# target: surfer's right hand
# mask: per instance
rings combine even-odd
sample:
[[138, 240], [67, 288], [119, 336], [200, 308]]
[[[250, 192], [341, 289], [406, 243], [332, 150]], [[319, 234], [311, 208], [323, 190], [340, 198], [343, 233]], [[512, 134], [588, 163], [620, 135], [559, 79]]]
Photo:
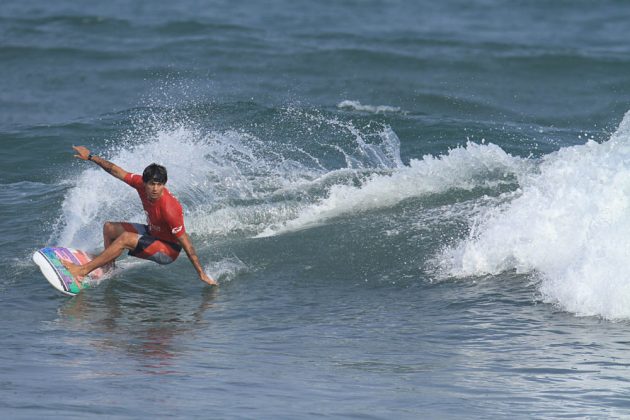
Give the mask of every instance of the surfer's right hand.
[[84, 160], [89, 160], [90, 152], [90, 150], [83, 146], [72, 146], [73, 148], [78, 154], [75, 154], [74, 157]]

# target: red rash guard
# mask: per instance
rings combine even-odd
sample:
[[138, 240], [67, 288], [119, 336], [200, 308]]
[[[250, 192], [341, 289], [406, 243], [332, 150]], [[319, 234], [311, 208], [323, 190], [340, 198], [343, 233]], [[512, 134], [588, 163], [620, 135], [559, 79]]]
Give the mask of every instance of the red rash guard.
[[170, 192], [167, 188], [164, 188], [162, 196], [156, 202], [151, 202], [146, 194], [143, 181], [141, 175], [129, 173], [124, 177], [124, 182], [137, 190], [147, 217], [147, 223], [150, 235], [164, 241], [178, 243], [177, 238], [181, 237], [185, 232], [183, 215], [183, 211], [180, 203]]

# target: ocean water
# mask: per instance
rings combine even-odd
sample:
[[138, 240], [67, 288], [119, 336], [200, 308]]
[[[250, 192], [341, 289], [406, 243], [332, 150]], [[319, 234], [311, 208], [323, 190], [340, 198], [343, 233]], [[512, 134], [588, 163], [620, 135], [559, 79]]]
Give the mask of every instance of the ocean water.
[[[0, 4], [0, 168], [0, 410], [5, 418], [485, 418], [630, 417], [630, 28], [630, 4], [623, 1], [409, 1], [391, 0], [292, 2], [111, 1], [92, 4], [72, 1], [10, 0]], [[201, 283], [185, 256], [166, 268], [125, 256], [110, 279], [69, 299], [48, 285], [30, 258], [35, 249], [53, 244], [100, 252], [102, 223], [109, 220], [144, 221], [137, 193], [90, 163], [74, 159], [71, 145], [83, 145], [129, 171], [138, 172], [153, 161], [169, 168], [168, 186], [183, 204], [187, 228], [206, 271], [221, 282], [217, 289]]]

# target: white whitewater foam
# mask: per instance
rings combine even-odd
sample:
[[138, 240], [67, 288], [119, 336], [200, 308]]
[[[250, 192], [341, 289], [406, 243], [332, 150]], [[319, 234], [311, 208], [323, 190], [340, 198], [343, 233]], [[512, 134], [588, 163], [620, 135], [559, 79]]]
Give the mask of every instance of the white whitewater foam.
[[374, 113], [376, 114], [381, 113], [394, 113], [401, 112], [401, 108], [397, 107], [382, 105], [375, 106], [371, 105], [363, 105], [358, 101], [348, 100], [344, 100], [337, 105], [338, 108], [343, 109], [351, 109], [356, 111]]
[[502, 206], [490, 209], [475, 220], [469, 237], [456, 246], [446, 250], [439, 257], [447, 275], [463, 277], [499, 273], [506, 270], [540, 273], [539, 289], [545, 301], [556, 304], [568, 311], [581, 315], [595, 315], [610, 319], [630, 319], [630, 113], [628, 113], [610, 140], [601, 144], [591, 141], [583, 145], [565, 148], [544, 158], [538, 170], [521, 179], [521, 194], [512, 201]]

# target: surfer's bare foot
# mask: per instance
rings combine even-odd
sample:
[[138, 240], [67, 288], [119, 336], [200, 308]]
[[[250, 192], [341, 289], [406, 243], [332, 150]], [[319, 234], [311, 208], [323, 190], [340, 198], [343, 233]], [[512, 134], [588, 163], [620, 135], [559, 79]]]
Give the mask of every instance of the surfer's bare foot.
[[69, 261], [65, 260], [62, 259], [61, 261], [63, 265], [67, 268], [70, 273], [74, 278], [76, 283], [79, 285], [81, 285], [83, 278], [86, 274], [85, 272], [84, 274], [82, 267], [74, 264]]

